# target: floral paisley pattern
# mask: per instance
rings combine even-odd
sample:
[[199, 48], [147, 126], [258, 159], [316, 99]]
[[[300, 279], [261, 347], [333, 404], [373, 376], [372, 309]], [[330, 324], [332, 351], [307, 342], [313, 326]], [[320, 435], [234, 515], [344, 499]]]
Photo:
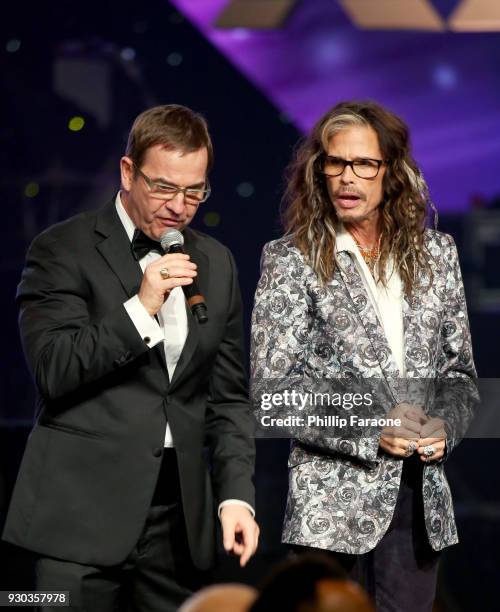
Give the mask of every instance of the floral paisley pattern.
[[[363, 282], [348, 251], [337, 252], [338, 265], [334, 277], [326, 286], [322, 286], [298, 249], [285, 237], [267, 244], [263, 251], [261, 276], [256, 293], [252, 321], [252, 392], [256, 398], [263, 389], [272, 394], [288, 382], [307, 391], [313, 382], [333, 379], [375, 381], [386, 386], [386, 396], [380, 405], [411, 401], [433, 405], [431, 414], [445, 419], [448, 437], [446, 458], [465, 432], [477, 395], [466, 306], [456, 247], [451, 236], [426, 229], [425, 242], [432, 269], [432, 280], [423, 277], [412, 297], [403, 300], [406, 378], [402, 379], [376, 314], [367, 295]], [[283, 542], [357, 554], [364, 553], [374, 548], [389, 526], [397, 498], [403, 462], [379, 450], [379, 433], [368, 437], [331, 437], [303, 428], [293, 440], [289, 460], [289, 488], [283, 531]], [[431, 546], [437, 551], [458, 541], [451, 495], [442, 461], [424, 466], [422, 487], [426, 528]], [[456, 388], [442, 383], [451, 380], [458, 382]], [[414, 384], [422, 379], [432, 382], [426, 385]]]

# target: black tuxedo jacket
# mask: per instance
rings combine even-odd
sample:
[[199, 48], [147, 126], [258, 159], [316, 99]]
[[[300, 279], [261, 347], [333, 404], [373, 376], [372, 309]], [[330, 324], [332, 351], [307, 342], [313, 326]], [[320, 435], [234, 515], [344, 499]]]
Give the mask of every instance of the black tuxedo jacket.
[[44, 231], [31, 243], [18, 291], [21, 335], [25, 354], [38, 390], [37, 421], [30, 435], [14, 491], [4, 531], [4, 539], [41, 554], [80, 563], [106, 566], [121, 563], [133, 549], [144, 525], [158, 476], [167, 420], [170, 425], [177, 451], [186, 526], [192, 559], [199, 568], [208, 568], [214, 558], [216, 505], [225, 499], [236, 498], [254, 505], [253, 476], [254, 450], [243, 355], [241, 304], [235, 264], [229, 251], [214, 239], [188, 228], [184, 232], [186, 250], [199, 267], [197, 280], [208, 306], [209, 322], [200, 327], [188, 309], [188, 336], [171, 382], [168, 377], [162, 343], [150, 349], [133, 324], [122, 303], [138, 292], [143, 271], [132, 255], [129, 240], [112, 202], [101, 210], [81, 214]]

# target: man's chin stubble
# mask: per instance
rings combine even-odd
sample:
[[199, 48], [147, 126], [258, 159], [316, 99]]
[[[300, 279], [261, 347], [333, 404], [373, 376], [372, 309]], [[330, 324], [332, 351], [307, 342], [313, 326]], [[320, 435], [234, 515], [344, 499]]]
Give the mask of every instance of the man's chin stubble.
[[370, 219], [370, 214], [361, 215], [357, 215], [347, 212], [342, 211], [341, 215], [337, 210], [337, 216], [340, 221], [345, 224], [360, 223]]
[[349, 211], [346, 211], [335, 209], [338, 220], [345, 224], [351, 224], [362, 223], [371, 219], [375, 216], [374, 214], [377, 209], [375, 209], [367, 213], [358, 215], [354, 214]]

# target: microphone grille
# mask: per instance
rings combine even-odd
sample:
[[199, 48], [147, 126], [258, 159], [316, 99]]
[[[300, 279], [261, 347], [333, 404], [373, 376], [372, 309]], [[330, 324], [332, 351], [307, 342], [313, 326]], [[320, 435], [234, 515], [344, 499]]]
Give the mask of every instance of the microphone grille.
[[181, 232], [175, 229], [170, 229], [163, 233], [160, 239], [161, 246], [164, 251], [168, 252], [170, 248], [174, 245], [184, 245], [184, 238]]

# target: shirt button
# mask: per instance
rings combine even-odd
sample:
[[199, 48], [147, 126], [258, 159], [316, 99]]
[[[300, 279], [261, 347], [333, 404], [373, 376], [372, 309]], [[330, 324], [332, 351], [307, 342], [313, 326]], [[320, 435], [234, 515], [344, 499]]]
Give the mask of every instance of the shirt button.
[[149, 344], [151, 342], [151, 338], [149, 336], [145, 336], [143, 339], [146, 344]]
[[161, 448], [157, 448], [153, 449], [153, 456], [156, 457], [161, 457], [163, 453], [163, 449]]

